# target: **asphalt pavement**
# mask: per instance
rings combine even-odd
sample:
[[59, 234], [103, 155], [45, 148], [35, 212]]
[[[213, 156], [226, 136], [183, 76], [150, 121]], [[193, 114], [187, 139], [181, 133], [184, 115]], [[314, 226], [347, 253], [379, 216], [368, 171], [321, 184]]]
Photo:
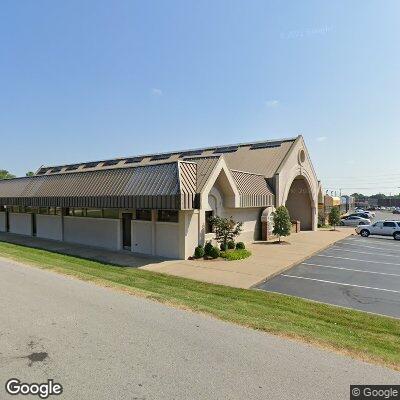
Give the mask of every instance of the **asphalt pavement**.
[[0, 399], [14, 398], [4, 393], [4, 383], [13, 376], [24, 382], [44, 382], [50, 379], [62, 384], [64, 390], [62, 395], [53, 399], [108, 399], [272, 399], [349, 399], [349, 384], [391, 384], [399, 382], [399, 373], [306, 345], [178, 309], [47, 271], [0, 260]]
[[[369, 312], [400, 318], [400, 242], [390, 237], [371, 236], [365, 239], [359, 236], [352, 236], [339, 242], [270, 280], [260, 285], [258, 289], [286, 294]], [[400, 219], [399, 216], [386, 212], [378, 212], [374, 220], [391, 219]]]

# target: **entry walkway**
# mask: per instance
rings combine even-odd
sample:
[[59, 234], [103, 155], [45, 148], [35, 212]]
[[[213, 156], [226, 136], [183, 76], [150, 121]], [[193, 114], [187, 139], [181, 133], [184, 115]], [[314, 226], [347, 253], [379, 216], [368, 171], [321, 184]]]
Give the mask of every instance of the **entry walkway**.
[[293, 234], [284, 240], [291, 244], [276, 244], [272, 242], [258, 242], [247, 246], [252, 253], [251, 257], [245, 260], [231, 261], [220, 260], [206, 261], [202, 260], [184, 261], [157, 264], [143, 267], [145, 269], [211, 283], [241, 288], [249, 288], [275, 276], [280, 273], [303, 261], [314, 254], [326, 248], [334, 243], [347, 237], [354, 233], [354, 228], [344, 228], [333, 231], [329, 230], [307, 231]]
[[33, 237], [19, 235], [8, 233], [0, 233], [0, 241], [47, 250], [58, 253], [70, 255], [110, 264], [133, 267], [141, 267], [165, 261], [165, 259], [141, 256], [131, 253], [128, 251], [115, 251], [82, 245], [56, 241]]

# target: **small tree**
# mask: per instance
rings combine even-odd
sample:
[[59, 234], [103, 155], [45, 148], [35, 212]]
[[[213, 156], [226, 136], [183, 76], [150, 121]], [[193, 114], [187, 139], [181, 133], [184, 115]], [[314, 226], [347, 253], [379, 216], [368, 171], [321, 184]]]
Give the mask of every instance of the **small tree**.
[[34, 172], [30, 171], [29, 170], [26, 174], [26, 177], [31, 177], [35, 175]]
[[216, 241], [221, 244], [221, 248], [225, 250], [227, 249], [227, 243], [234, 240], [242, 231], [242, 227], [243, 223], [235, 221], [232, 217], [228, 218], [222, 218], [218, 216], [214, 216], [209, 219], [210, 224], [212, 225], [215, 236]]
[[291, 233], [291, 229], [292, 227], [289, 213], [286, 207], [284, 206], [279, 206], [273, 214], [273, 224], [274, 222], [273, 234], [278, 236], [279, 240], [280, 243], [281, 241], [281, 236], [289, 236]]
[[340, 209], [337, 207], [332, 207], [329, 213], [328, 220], [329, 218], [329, 224], [333, 226], [334, 230], [336, 230], [336, 226], [340, 224]]

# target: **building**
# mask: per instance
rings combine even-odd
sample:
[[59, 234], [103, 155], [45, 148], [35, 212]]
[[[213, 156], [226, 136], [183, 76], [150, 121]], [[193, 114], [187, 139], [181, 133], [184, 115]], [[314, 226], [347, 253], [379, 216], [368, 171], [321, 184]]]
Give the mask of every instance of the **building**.
[[99, 247], [115, 250], [129, 250], [136, 253], [184, 259], [192, 255], [195, 247], [213, 237], [208, 221], [210, 215], [230, 216], [239, 221], [243, 221], [243, 231], [239, 239], [247, 243], [261, 238], [261, 217], [278, 205], [286, 205], [293, 220], [300, 221], [301, 230], [314, 230], [317, 226], [318, 194], [319, 184], [302, 136], [294, 138], [132, 157], [40, 168], [34, 176], [0, 181], [0, 231]]

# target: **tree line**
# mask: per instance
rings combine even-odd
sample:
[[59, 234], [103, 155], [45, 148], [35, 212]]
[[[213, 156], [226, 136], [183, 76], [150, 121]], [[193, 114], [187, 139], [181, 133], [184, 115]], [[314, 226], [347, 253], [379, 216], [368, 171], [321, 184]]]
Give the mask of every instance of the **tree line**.
[[[6, 170], [0, 170], [0, 180], [7, 179], [11, 179], [16, 178], [16, 175], [14, 175], [8, 171]], [[30, 171], [28, 172], [27, 172], [25, 176], [29, 177], [34, 175], [34, 172]]]

